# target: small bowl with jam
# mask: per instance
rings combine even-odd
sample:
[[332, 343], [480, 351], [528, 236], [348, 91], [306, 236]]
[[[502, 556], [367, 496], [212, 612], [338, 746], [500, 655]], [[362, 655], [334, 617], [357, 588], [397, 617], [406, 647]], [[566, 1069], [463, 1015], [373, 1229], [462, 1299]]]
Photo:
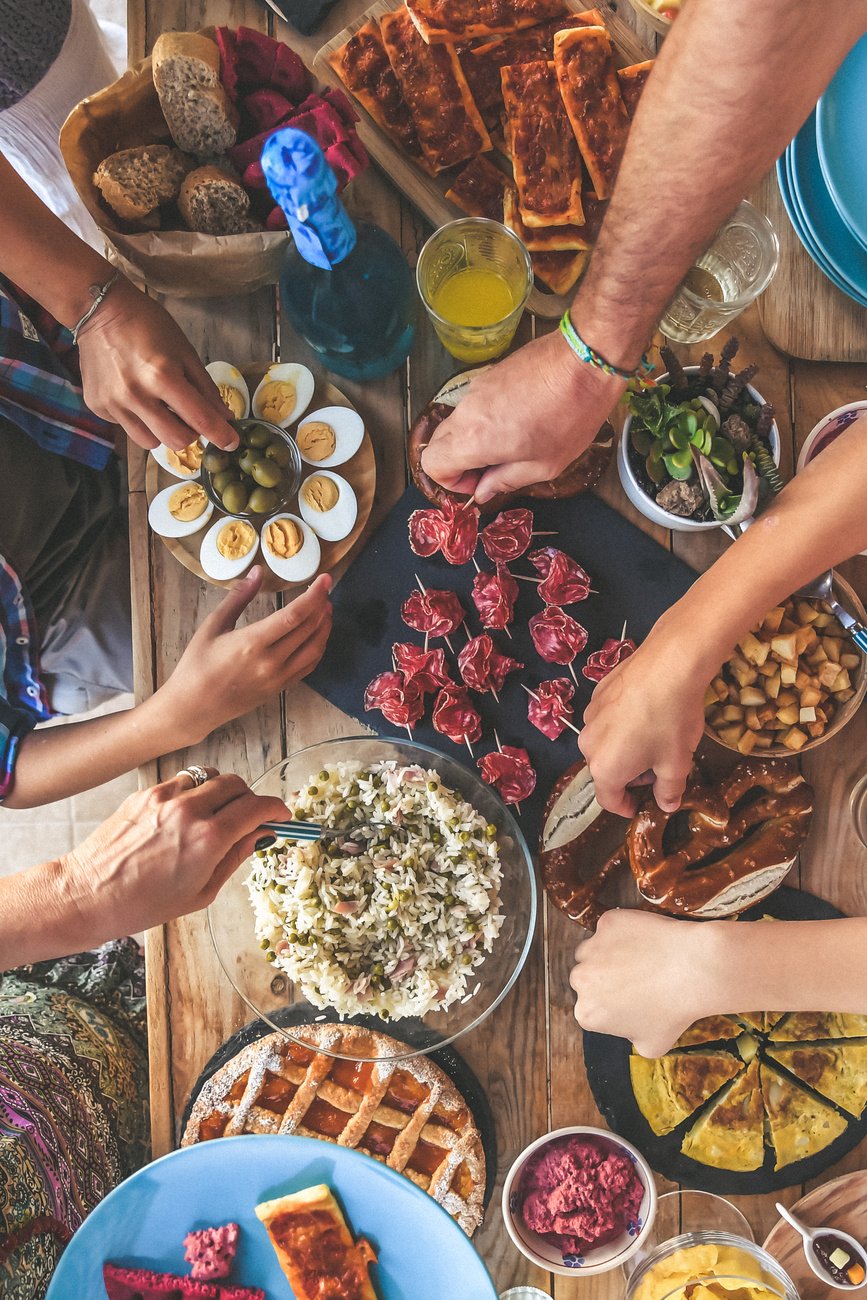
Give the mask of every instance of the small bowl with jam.
[[250, 418], [230, 421], [239, 435], [239, 445], [234, 451], [226, 451], [214, 445], [205, 448], [201, 464], [201, 480], [211, 502], [225, 513], [234, 517], [254, 520], [268, 517], [287, 508], [298, 489], [302, 474], [301, 456], [294, 438], [279, 426], [260, 419]]

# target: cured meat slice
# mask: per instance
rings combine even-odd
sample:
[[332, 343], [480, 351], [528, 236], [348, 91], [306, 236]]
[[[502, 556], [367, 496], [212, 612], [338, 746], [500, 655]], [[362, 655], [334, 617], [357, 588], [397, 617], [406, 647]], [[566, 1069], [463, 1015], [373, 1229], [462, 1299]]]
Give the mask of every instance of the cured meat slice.
[[519, 592], [517, 582], [504, 565], [497, 565], [495, 571], [480, 570], [473, 581], [472, 598], [484, 626], [496, 630], [502, 630], [512, 622], [514, 617], [514, 608]]
[[522, 663], [500, 652], [486, 632], [470, 639], [458, 654], [458, 664], [464, 683], [469, 687], [481, 692], [489, 691], [496, 693], [501, 690], [508, 675], [524, 667]]
[[426, 558], [440, 551], [449, 563], [458, 566], [469, 561], [477, 548], [479, 512], [477, 507], [447, 498], [440, 507], [417, 510], [412, 513], [409, 520], [409, 535], [411, 548], [417, 554]]
[[436, 637], [447, 636], [459, 628], [465, 617], [465, 612], [457, 595], [452, 591], [436, 589], [428, 589], [424, 591], [413, 591], [401, 607], [401, 615], [404, 622], [414, 630]]
[[414, 682], [423, 695], [436, 691], [452, 681], [442, 648], [425, 649], [412, 643], [395, 643], [392, 647], [392, 655], [398, 671], [403, 674], [405, 680]]
[[571, 664], [578, 653], [584, 649], [588, 640], [588, 631], [557, 606], [547, 606], [542, 612], [529, 619], [529, 627], [533, 642], [540, 657], [547, 662], [563, 664]]
[[526, 749], [505, 745], [499, 750], [485, 755], [477, 761], [483, 780], [494, 787], [505, 803], [512, 804], [519, 803], [528, 797], [535, 788], [537, 778]]
[[540, 683], [528, 700], [528, 720], [551, 741], [558, 739], [574, 716], [574, 711], [571, 702], [574, 695], [574, 685], [570, 679], [565, 677], [546, 680]]
[[486, 555], [493, 563], [506, 564], [517, 559], [528, 549], [532, 537], [534, 521], [532, 510], [519, 507], [502, 511], [481, 530], [480, 539]]
[[591, 653], [582, 669], [582, 674], [587, 678], [595, 682], [599, 682], [624, 660], [632, 655], [637, 648], [635, 642], [629, 638], [621, 639], [614, 639], [608, 638], [600, 649]]
[[415, 554], [425, 558], [440, 552], [447, 533], [447, 523], [439, 509], [421, 509], [413, 512], [409, 517], [408, 526], [410, 546]]
[[436, 698], [432, 715], [432, 723], [435, 730], [458, 745], [471, 744], [479, 740], [482, 733], [481, 716], [471, 701], [466, 686], [451, 684], [442, 688]]
[[539, 595], [546, 604], [562, 606], [582, 601], [587, 598], [591, 587], [591, 579], [584, 569], [571, 557], [554, 547], [545, 547], [530, 553], [528, 558], [543, 579], [538, 588]]
[[364, 699], [364, 707], [366, 711], [379, 710], [388, 721], [397, 726], [404, 727], [416, 722], [423, 716], [424, 706], [422, 694], [417, 683], [412, 680], [407, 681], [401, 672], [384, 672], [373, 679], [366, 689]]

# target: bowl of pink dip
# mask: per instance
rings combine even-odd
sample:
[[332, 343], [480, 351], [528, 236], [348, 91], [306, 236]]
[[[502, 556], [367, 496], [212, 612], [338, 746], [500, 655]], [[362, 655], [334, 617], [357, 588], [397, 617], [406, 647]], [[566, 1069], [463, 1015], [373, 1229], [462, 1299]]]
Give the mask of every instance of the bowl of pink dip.
[[502, 1203], [504, 1221], [511, 1240], [525, 1256], [540, 1267], [562, 1276], [595, 1275], [621, 1266], [639, 1247], [653, 1224], [657, 1201], [653, 1174], [643, 1157], [630, 1143], [605, 1130], [582, 1126], [560, 1129], [541, 1137], [525, 1149], [513, 1164], [505, 1180]]

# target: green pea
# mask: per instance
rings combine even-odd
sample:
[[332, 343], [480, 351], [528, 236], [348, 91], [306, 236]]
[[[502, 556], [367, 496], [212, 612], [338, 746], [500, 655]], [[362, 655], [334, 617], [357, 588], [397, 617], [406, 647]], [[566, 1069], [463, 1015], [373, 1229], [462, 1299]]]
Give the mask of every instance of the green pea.
[[489, 841], [494, 839], [497, 833], [497, 829], [496, 824], [490, 823], [485, 826], [485, 836]]
[[270, 946], [270, 942], [268, 938], [263, 938], [260, 943], [260, 949], [267, 950]]
[[311, 785], [307, 792], [309, 796], [313, 797], [317, 796], [319, 792], [318, 787]]
[[272, 951], [269, 950], [265, 955], [266, 961], [272, 963], [276, 961], [276, 954]]
[[277, 493], [273, 489], [257, 486], [250, 495], [248, 506], [251, 512], [255, 514], [267, 514], [274, 510], [278, 503]]
[[286, 469], [292, 463], [292, 453], [289, 445], [281, 441], [274, 440], [265, 449], [265, 455], [279, 466]]
[[276, 488], [283, 480], [282, 470], [278, 466], [264, 459], [260, 459], [252, 468], [252, 476], [256, 483], [265, 488], [270, 489]]
[[204, 454], [202, 462], [203, 467], [210, 473], [215, 474], [226, 470], [230, 464], [230, 456], [226, 453], [212, 447], [208, 447]]
[[225, 488], [221, 498], [224, 509], [231, 514], [241, 514], [247, 509], [249, 502], [247, 490], [241, 483], [231, 483]]
[[427, 788], [429, 792], [434, 792], [438, 790], [438, 783], [432, 780], [427, 783]]
[[319, 774], [318, 778], [320, 782], [326, 782], [329, 778], [329, 771], [322, 769]]

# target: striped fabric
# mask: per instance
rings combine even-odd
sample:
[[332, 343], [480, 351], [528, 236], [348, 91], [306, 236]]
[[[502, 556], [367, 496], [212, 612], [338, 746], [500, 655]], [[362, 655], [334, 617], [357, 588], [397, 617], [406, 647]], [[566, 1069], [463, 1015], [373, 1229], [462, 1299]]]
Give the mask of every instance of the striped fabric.
[[[90, 413], [84, 403], [76, 350], [71, 347], [71, 335], [31, 299], [24, 296], [0, 276], [0, 411], [44, 449], [100, 470], [108, 464], [113, 451], [112, 426]], [[8, 794], [20, 740], [38, 723], [52, 716], [38, 673], [38, 651], [32, 614], [23, 587], [11, 563], [0, 553], [0, 801]]]

